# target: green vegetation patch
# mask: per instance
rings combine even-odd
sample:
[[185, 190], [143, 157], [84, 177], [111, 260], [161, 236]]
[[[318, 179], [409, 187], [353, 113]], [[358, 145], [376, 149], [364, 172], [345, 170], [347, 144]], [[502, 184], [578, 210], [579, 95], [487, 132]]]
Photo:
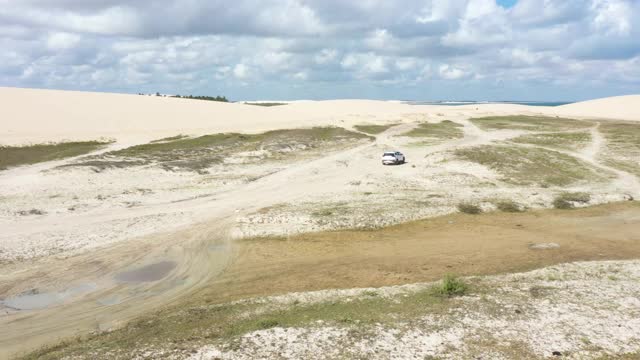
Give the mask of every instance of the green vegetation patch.
[[538, 148], [529, 148], [501, 145], [484, 145], [475, 147], [455, 150], [455, 155], [462, 159], [478, 163], [488, 167], [502, 175], [502, 181], [513, 184], [520, 185], [557, 186], [564, 186], [580, 182], [602, 182], [607, 179], [605, 175], [590, 165], [574, 157], [554, 151]]
[[564, 131], [588, 128], [594, 125], [590, 122], [572, 119], [555, 117], [535, 116], [527, 116], [520, 115], [516, 116], [500, 116], [477, 118], [471, 119], [472, 123], [484, 130], [501, 130], [506, 129], [515, 130], [538, 131]]
[[438, 123], [421, 123], [415, 128], [401, 135], [404, 136], [416, 138], [424, 138], [437, 141], [441, 140], [458, 139], [464, 136], [461, 124], [449, 120], [445, 120]]
[[377, 134], [381, 133], [394, 126], [399, 125], [394, 123], [395, 124], [377, 125], [371, 125], [365, 124], [355, 125], [354, 128], [358, 131], [363, 132], [369, 134]]
[[237, 156], [241, 153], [256, 151], [268, 152], [254, 157], [246, 157], [247, 162], [263, 160], [267, 158], [276, 160], [283, 159], [292, 154], [305, 153], [319, 149], [329, 150], [335, 147], [353, 146], [355, 140], [371, 140], [370, 136], [336, 127], [317, 127], [308, 129], [298, 129], [278, 130], [257, 134], [222, 133], [202, 136], [193, 138], [175, 137], [110, 152], [103, 155], [74, 165], [75, 166], [89, 166], [95, 169], [103, 168], [148, 165], [156, 165], [168, 170], [201, 171], [213, 165], [222, 163], [225, 158]]
[[215, 305], [206, 304], [206, 299], [199, 299], [204, 303], [200, 306], [174, 307], [144, 316], [120, 329], [60, 343], [54, 346], [36, 351], [24, 357], [24, 359], [55, 359], [108, 355], [112, 358], [132, 358], [150, 348], [160, 351], [189, 351], [207, 345], [232, 341], [245, 334], [253, 331], [278, 327], [294, 327], [313, 326], [319, 321], [337, 326], [348, 326], [353, 331], [366, 332], [378, 325], [391, 325], [406, 321], [412, 321], [428, 314], [443, 314], [458, 305], [448, 299], [453, 296], [462, 295], [468, 292], [468, 286], [460, 280], [448, 275], [440, 285], [417, 292], [401, 296], [387, 297], [368, 292], [356, 298], [309, 304], [294, 303], [284, 307], [262, 307], [253, 303], [242, 303]]
[[444, 278], [439, 285], [435, 286], [433, 289], [436, 294], [449, 297], [456, 296], [460, 296], [466, 294], [468, 290], [468, 285], [462, 280], [452, 274], [447, 274]]
[[566, 133], [549, 133], [526, 135], [518, 137], [512, 140], [512, 142], [537, 145], [552, 148], [574, 150], [584, 147], [591, 141], [591, 135], [587, 132], [568, 132]]
[[601, 125], [599, 129], [606, 138], [607, 146], [607, 151], [604, 152], [603, 157], [608, 165], [640, 176], [640, 122], [618, 122], [602, 121]]
[[88, 141], [84, 142], [68, 142], [45, 144], [41, 144], [22, 146], [0, 146], [0, 171], [11, 167], [55, 160], [82, 155], [99, 149], [109, 144], [109, 142], [97, 141]]

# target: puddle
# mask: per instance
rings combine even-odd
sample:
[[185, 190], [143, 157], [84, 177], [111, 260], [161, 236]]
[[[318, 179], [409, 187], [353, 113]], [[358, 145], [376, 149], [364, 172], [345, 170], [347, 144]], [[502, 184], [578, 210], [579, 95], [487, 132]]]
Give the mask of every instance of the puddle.
[[123, 299], [121, 297], [117, 296], [110, 296], [112, 297], [103, 298], [96, 301], [101, 305], [108, 306], [117, 305], [121, 303]]
[[221, 244], [211, 244], [208, 246], [208, 250], [211, 252], [227, 251], [228, 245], [224, 243]]
[[70, 288], [60, 292], [45, 292], [41, 293], [36, 289], [31, 290], [20, 295], [2, 300], [0, 300], [0, 303], [6, 307], [16, 310], [35, 310], [48, 308], [62, 303], [68, 298], [90, 292], [96, 289], [96, 284], [83, 284], [78, 286]]
[[120, 273], [115, 276], [115, 280], [128, 283], [151, 282], [160, 280], [169, 274], [169, 272], [176, 267], [176, 263], [172, 261], [164, 261], [148, 265], [132, 270]]

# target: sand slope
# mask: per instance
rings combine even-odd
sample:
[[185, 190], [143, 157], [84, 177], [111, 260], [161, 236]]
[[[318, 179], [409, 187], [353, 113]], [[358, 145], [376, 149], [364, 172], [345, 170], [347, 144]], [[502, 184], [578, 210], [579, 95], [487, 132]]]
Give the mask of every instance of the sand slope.
[[565, 105], [557, 108], [557, 114], [565, 116], [583, 116], [603, 118], [640, 121], [640, 95], [628, 95], [592, 100]]
[[640, 95], [602, 99], [555, 108], [500, 104], [490, 104], [467, 106], [418, 106], [389, 101], [354, 100], [302, 101], [276, 107], [264, 107], [235, 103], [225, 103], [138, 95], [10, 88], [0, 88], [0, 120], [0, 144], [18, 144], [68, 140], [92, 140], [100, 138], [112, 138], [122, 142], [138, 143], [181, 133], [193, 135], [221, 132], [258, 132], [275, 129], [333, 125], [342, 127], [367, 122], [381, 123], [436, 119], [451, 115], [475, 116], [517, 114], [543, 114], [614, 118], [640, 120]]
[[280, 107], [264, 107], [235, 103], [227, 103], [149, 96], [8, 88], [0, 88], [0, 98], [3, 104], [0, 108], [0, 117], [3, 123], [0, 129], [0, 143], [5, 144], [68, 140], [86, 140], [105, 137], [127, 142], [140, 142], [181, 133], [194, 135], [221, 132], [258, 132], [275, 129], [321, 125], [337, 125], [351, 114], [359, 114], [353, 119], [358, 120], [360, 115], [373, 114], [381, 117], [409, 111], [410, 106], [396, 103], [363, 100], [359, 101], [302, 102]]

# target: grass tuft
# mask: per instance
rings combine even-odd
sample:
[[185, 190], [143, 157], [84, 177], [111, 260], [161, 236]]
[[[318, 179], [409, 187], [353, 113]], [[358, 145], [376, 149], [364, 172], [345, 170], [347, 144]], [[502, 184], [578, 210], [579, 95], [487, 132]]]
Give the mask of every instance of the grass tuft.
[[88, 141], [84, 142], [68, 142], [44, 144], [39, 144], [23, 146], [0, 146], [0, 171], [12, 167], [37, 163], [55, 160], [82, 155], [99, 149], [109, 144], [111, 142], [103, 141]]
[[464, 295], [468, 290], [468, 285], [463, 281], [454, 275], [452, 274], [447, 274], [441, 282], [441, 283], [435, 286], [434, 291], [438, 295], [450, 297]]
[[503, 201], [499, 201], [496, 205], [497, 207], [500, 211], [514, 213], [523, 212], [524, 210], [522, 206], [512, 200], [501, 200]]
[[467, 214], [472, 214], [474, 215], [482, 213], [482, 209], [477, 205], [468, 203], [461, 203], [457, 205], [457, 209], [461, 212]]
[[553, 204], [554, 208], [559, 209], [574, 209], [577, 203], [581, 204], [585, 204], [589, 202], [591, 198], [590, 194], [582, 192], [576, 193], [563, 193], [555, 197]]

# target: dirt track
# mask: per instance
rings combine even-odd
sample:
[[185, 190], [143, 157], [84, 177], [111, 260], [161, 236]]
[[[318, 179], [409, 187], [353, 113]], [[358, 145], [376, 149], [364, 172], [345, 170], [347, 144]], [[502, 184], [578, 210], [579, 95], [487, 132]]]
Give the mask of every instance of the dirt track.
[[[0, 293], [4, 299], [37, 296], [43, 307], [25, 311], [6, 303], [0, 314], [0, 356], [48, 343], [74, 334], [114, 327], [154, 308], [179, 303], [190, 294], [200, 294], [205, 285], [221, 301], [239, 297], [325, 288], [387, 285], [435, 279], [445, 273], [476, 274], [520, 270], [564, 261], [639, 257], [636, 234], [640, 233], [640, 209], [631, 203], [570, 212], [536, 212], [508, 215], [498, 213], [476, 217], [456, 215], [391, 228], [377, 232], [335, 232], [295, 237], [288, 241], [235, 241], [238, 219], [270, 206], [344, 196], [340, 191], [349, 183], [370, 179], [389, 182], [415, 178], [432, 165], [428, 156], [454, 149], [509, 139], [519, 135], [517, 131], [484, 132], [468, 122], [464, 113], [452, 113], [449, 118], [464, 125], [465, 138], [407, 151], [409, 165], [381, 168], [378, 156], [382, 151], [407, 145], [407, 140], [396, 136], [411, 129], [415, 124], [399, 125], [378, 136], [375, 141], [314, 159], [295, 162], [257, 180], [205, 197], [169, 203], [161, 202], [124, 210], [116, 207], [63, 217], [51, 216], [8, 224], [3, 235], [7, 240], [54, 229], [64, 234], [72, 234], [80, 227], [84, 232], [103, 231], [100, 226], [117, 219], [133, 219], [149, 215], [178, 213], [188, 208], [193, 225], [173, 225], [171, 216], [157, 224], [159, 233], [108, 244], [104, 247], [65, 258], [47, 257], [28, 262], [19, 262], [3, 265], [0, 277]], [[175, 264], [167, 273], [158, 275], [163, 281], [118, 282], [119, 274], [163, 262]], [[626, 172], [617, 171], [618, 179], [610, 188], [636, 194], [639, 190]], [[453, 195], [452, 201], [480, 191], [474, 188], [464, 190], [454, 183], [434, 190]], [[559, 243], [560, 249], [537, 251], [529, 249], [530, 243]], [[41, 166], [15, 170], [26, 177], [40, 174]], [[581, 155], [585, 160], [596, 162], [597, 148]], [[389, 211], [404, 206], [401, 202], [389, 203]], [[460, 164], [454, 164], [446, 171], [464, 171]]]

